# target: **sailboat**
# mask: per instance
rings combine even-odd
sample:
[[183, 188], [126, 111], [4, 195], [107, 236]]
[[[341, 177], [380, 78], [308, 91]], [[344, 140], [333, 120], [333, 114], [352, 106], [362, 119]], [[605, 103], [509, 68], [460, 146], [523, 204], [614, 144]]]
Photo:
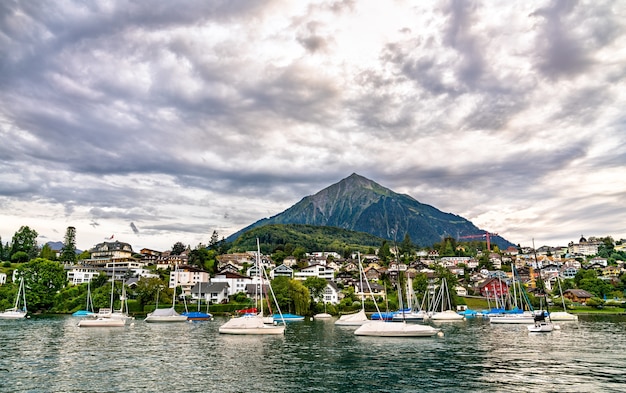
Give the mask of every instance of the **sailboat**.
[[558, 285], [563, 308], [564, 311], [554, 312], [550, 313], [550, 319], [553, 321], [578, 321], [578, 316], [567, 312], [567, 310], [564, 299], [561, 285], [559, 277], [557, 279]]
[[[148, 313], [144, 321], [148, 323], [179, 323], [187, 321], [187, 316], [179, 314], [175, 309], [176, 289], [176, 285], [174, 287], [174, 292], [172, 298], [172, 307], [168, 308], [158, 309], [158, 299], [157, 302], [157, 307], [152, 313]], [[178, 267], [176, 267], [175, 275], [178, 276]], [[176, 284], [178, 283], [178, 277], [176, 277]]]
[[[552, 321], [550, 320], [550, 316], [548, 303], [546, 300], [546, 311], [545, 314], [541, 306], [541, 300], [545, 299], [546, 295], [545, 290], [540, 288], [540, 293], [538, 294], [540, 302], [539, 310], [534, 312], [534, 325], [528, 325], [527, 328], [530, 333], [545, 333], [552, 332], [557, 326], [553, 325]], [[536, 252], [533, 238], [533, 245], [535, 264], [537, 266], [539, 274], [539, 280], [542, 280], [541, 274], [541, 270], [537, 262]]]
[[413, 290], [411, 277], [407, 278], [407, 287], [406, 291], [407, 295], [407, 306], [405, 309], [401, 309], [393, 315], [392, 320], [395, 321], [421, 321], [429, 318], [428, 317], [427, 314], [419, 308], [417, 301], [414, 306], [413, 302], [416, 298]]
[[95, 315], [91, 293], [90, 286], [90, 279], [87, 283], [87, 289], [86, 308], [83, 310], [79, 310], [73, 313], [72, 316], [76, 316], [81, 317], [91, 316]]
[[437, 299], [435, 302], [436, 305], [440, 305], [441, 308], [440, 311], [435, 312], [431, 315], [430, 319], [436, 321], [461, 321], [465, 319], [464, 315], [459, 314], [451, 309], [452, 306], [447, 281], [443, 276], [441, 283]]
[[[6, 310], [0, 313], [0, 319], [20, 319], [25, 318], [27, 314], [27, 310], [25, 294], [24, 280], [21, 276], [20, 282], [16, 296], [14, 307]], [[20, 306], [20, 301], [21, 303], [21, 309]]]
[[[263, 312], [263, 277], [261, 273], [262, 269], [260, 259], [260, 245], [258, 237], [257, 240], [256, 269], [258, 273], [259, 291], [258, 295], [260, 306], [260, 313], [246, 313], [239, 317], [235, 317], [230, 319], [225, 323], [219, 327], [218, 331], [223, 334], [244, 335], [279, 335], [284, 334], [286, 325], [283, 318], [282, 325], [274, 320], [274, 324], [266, 324]], [[269, 289], [275, 301], [276, 300], [270, 283]], [[277, 304], [278, 313], [282, 315], [280, 309]]]
[[114, 292], [115, 274], [115, 270], [113, 269], [111, 289], [110, 308], [100, 308], [97, 314], [91, 315], [96, 318], [85, 318], [79, 321], [77, 327], [124, 327], [126, 324], [126, 320], [117, 318], [111, 318], [113, 308]]
[[[440, 333], [440, 330], [428, 325], [416, 324], [409, 324], [404, 320], [400, 322], [387, 321], [383, 320], [372, 320], [362, 325], [355, 330], [354, 334], [358, 336], [396, 337], [431, 337]], [[402, 291], [400, 283], [398, 283], [398, 297], [400, 309], [403, 309], [402, 298]]]
[[[516, 278], [516, 270], [513, 262], [511, 266], [512, 276], [513, 296], [512, 300], [509, 293], [507, 299], [501, 299], [494, 293], [494, 299], [496, 302], [496, 307], [487, 312], [487, 316], [491, 324], [523, 324], [528, 325], [534, 323], [535, 312], [529, 300], [523, 287]], [[505, 309], [505, 306], [508, 300], [512, 308], [509, 310]], [[518, 305], [517, 290], [519, 284], [519, 303]], [[501, 304], [497, 305], [499, 301]]]
[[370, 321], [367, 317], [365, 311], [364, 302], [364, 298], [363, 291], [364, 293], [363, 278], [364, 274], [362, 264], [360, 257], [360, 253], [358, 253], [358, 259], [360, 280], [361, 296], [361, 310], [356, 313], [341, 315], [337, 321], [335, 321], [335, 325], [344, 326], [359, 326]]
[[324, 311], [325, 312], [316, 314], [312, 317], [315, 319], [328, 319], [332, 318], [332, 315], [328, 313], [327, 312], [326, 306], [326, 302], [324, 302]]
[[197, 311], [186, 311], [180, 314], [186, 316], [188, 320], [193, 321], [207, 321], [213, 318], [212, 314], [208, 313], [208, 300], [207, 303], [207, 312], [200, 312], [201, 300], [201, 283], [199, 281], [196, 285], [198, 286], [198, 294], [197, 307]]

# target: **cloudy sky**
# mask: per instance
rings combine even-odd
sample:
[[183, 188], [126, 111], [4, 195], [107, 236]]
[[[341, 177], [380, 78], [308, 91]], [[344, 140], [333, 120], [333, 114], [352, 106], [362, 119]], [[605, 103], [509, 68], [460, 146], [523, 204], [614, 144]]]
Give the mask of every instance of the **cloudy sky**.
[[61, 241], [68, 226], [77, 227], [77, 247], [87, 249], [112, 235], [136, 248], [169, 249], [177, 240], [187, 244], [207, 243], [214, 230], [224, 237], [260, 219], [280, 213], [303, 198], [356, 173], [441, 210], [461, 215], [480, 227], [523, 245], [563, 245], [584, 235], [626, 237], [626, 1], [382, 1], [376, 0], [294, 1], [36, 1], [0, 1], [0, 235], [5, 244], [23, 224], [39, 232], [39, 242]]

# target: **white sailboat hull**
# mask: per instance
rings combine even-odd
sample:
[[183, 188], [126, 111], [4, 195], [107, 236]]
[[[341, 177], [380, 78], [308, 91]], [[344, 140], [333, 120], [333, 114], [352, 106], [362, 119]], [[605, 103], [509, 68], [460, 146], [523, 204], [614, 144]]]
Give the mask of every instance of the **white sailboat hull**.
[[221, 326], [219, 327], [218, 331], [223, 334], [244, 335], [277, 335], [284, 334], [285, 330], [285, 325], [272, 325], [264, 323], [263, 317], [259, 316], [244, 316], [231, 319]]
[[364, 309], [356, 313], [351, 314], [341, 315], [339, 319], [335, 321], [335, 325], [344, 326], [359, 326], [372, 321], [368, 319]]
[[96, 319], [84, 319], [78, 322], [78, 327], [123, 327], [126, 325], [124, 320], [119, 319], [107, 318], [98, 318]]
[[166, 309], [157, 309], [151, 313], [147, 314], [144, 322], [151, 323], [177, 323], [186, 322], [188, 318], [184, 315], [178, 314], [173, 307]]
[[21, 319], [26, 317], [27, 313], [27, 312], [20, 310], [6, 310], [8, 311], [0, 312], [0, 319]]
[[430, 319], [434, 321], [461, 321], [465, 319], [465, 317], [451, 310], [447, 310], [440, 312], [436, 312], [431, 315]]
[[150, 323], [176, 323], [185, 322], [187, 321], [187, 317], [182, 315], [176, 316], [152, 316], [148, 315], [145, 319], [145, 322]]
[[401, 311], [396, 314], [393, 315], [392, 320], [401, 322], [402, 321], [420, 321], [424, 320], [429, 319], [428, 314], [422, 311], [416, 312], [410, 311], [412, 312], [403, 312]]
[[490, 316], [489, 319], [490, 323], [495, 324], [534, 324], [534, 317], [532, 313], [528, 313], [524, 312], [526, 313], [520, 314], [500, 315], [494, 316]]
[[354, 334], [360, 336], [394, 337], [431, 337], [439, 333], [440, 330], [427, 325], [413, 324], [409, 324], [402, 322], [371, 321], [364, 324], [355, 330]]
[[550, 315], [550, 319], [553, 321], [577, 321], [579, 316], [565, 312], [551, 312]]

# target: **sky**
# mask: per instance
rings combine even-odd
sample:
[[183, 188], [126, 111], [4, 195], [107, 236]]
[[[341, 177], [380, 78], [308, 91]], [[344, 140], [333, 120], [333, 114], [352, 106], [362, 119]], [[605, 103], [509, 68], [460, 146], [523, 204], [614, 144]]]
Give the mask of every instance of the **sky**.
[[261, 219], [278, 214], [303, 199], [355, 173], [445, 212], [461, 215], [479, 227], [523, 246], [562, 246], [582, 236], [626, 236], [626, 1], [382, 1], [376, 0], [294, 1], [116, 1], [3, 1], [0, 5], [0, 234], [4, 244], [24, 225], [39, 232], [38, 242], [62, 241], [67, 227], [75, 226], [77, 247], [84, 250], [113, 237], [134, 247], [166, 250], [179, 241], [192, 247], [208, 243], [214, 230], [223, 238]]

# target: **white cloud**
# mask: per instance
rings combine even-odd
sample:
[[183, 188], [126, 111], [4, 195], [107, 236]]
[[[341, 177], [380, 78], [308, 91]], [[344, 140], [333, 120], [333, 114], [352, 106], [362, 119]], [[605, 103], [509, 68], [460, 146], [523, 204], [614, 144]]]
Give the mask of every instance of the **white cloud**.
[[177, 240], [193, 245], [207, 240], [214, 229], [226, 236], [261, 218], [277, 214], [303, 198], [355, 172], [440, 209], [460, 215], [516, 243], [539, 237], [563, 244], [583, 234], [626, 237], [623, 226], [624, 173], [624, 78], [626, 67], [624, 5], [608, 1], [580, 2], [427, 3], [410, 1], [278, 1], [258, 3], [189, 1], [184, 8], [167, 1], [149, 3], [100, 2], [10, 3], [0, 5], [0, 46], [6, 56], [0, 56], [0, 139], [0, 234], [6, 241], [22, 225], [29, 225], [53, 241], [69, 225], [75, 225], [80, 246], [86, 249], [115, 231], [138, 247], [169, 248]]

